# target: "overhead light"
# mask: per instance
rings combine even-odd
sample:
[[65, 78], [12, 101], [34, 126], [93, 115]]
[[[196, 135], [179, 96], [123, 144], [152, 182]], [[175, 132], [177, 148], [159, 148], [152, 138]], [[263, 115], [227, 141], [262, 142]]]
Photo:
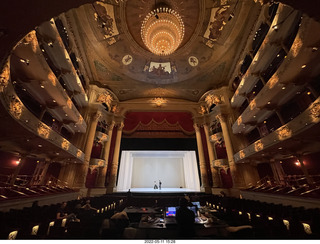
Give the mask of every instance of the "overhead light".
[[271, 104], [270, 100], [267, 104]]
[[306, 66], [307, 65], [302, 65], [301, 67], [303, 70]]
[[37, 146], [41, 148], [43, 146], [40, 144]]
[[283, 148], [281, 147], [277, 148], [280, 150]]
[[170, 55], [172, 53], [179, 47], [183, 39], [184, 35], [184, 24], [179, 14], [175, 11], [169, 8], [165, 7], [160, 7], [150, 12], [145, 18], [142, 23], [141, 30], [141, 35], [143, 42], [148, 49], [153, 53], [160, 56]]
[[53, 100], [53, 103], [56, 103], [56, 100]]
[[228, 19], [229, 22], [233, 17], [234, 19], [234, 13], [231, 13]]
[[307, 95], [311, 95], [311, 94], [310, 90], [308, 93], [307, 91]]
[[45, 88], [44, 85], [40, 85], [40, 87], [44, 89]]
[[29, 59], [26, 59], [20, 58], [20, 62], [25, 63], [27, 65], [29, 65], [30, 62]]
[[285, 90], [287, 88], [284, 86], [283, 85], [282, 90]]

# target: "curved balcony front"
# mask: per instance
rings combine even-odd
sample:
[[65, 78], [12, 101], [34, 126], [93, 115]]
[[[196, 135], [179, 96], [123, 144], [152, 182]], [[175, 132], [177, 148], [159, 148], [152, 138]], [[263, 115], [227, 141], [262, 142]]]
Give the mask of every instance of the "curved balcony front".
[[[300, 19], [300, 13], [292, 9], [291, 7], [281, 4], [278, 9], [278, 11], [273, 21], [268, 33], [259, 50], [256, 54], [249, 68], [242, 78], [242, 79], [234, 95], [231, 100], [232, 107], [240, 107], [246, 99], [245, 97], [246, 93], [250, 92], [253, 88], [260, 78], [260, 74], [265, 71], [283, 47], [282, 43], [292, 32], [295, 26]], [[281, 32], [276, 30], [281, 27]]]

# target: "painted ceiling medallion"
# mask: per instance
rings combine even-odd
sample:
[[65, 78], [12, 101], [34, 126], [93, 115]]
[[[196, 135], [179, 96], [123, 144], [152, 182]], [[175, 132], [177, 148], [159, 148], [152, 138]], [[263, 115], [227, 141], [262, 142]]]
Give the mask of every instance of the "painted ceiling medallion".
[[164, 56], [172, 54], [178, 48], [182, 41], [184, 36], [184, 24], [179, 14], [175, 11], [169, 8], [165, 7], [160, 7], [155, 10], [151, 11], [145, 18], [142, 23], [141, 30], [141, 36], [144, 43], [147, 48], [153, 53], [160, 56]]

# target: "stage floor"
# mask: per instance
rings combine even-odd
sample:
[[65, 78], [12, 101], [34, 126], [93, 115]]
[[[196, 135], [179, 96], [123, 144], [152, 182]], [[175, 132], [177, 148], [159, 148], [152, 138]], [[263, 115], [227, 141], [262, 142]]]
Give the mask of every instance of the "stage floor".
[[[130, 188], [130, 191], [133, 193], [157, 193], [155, 194], [163, 193], [176, 193], [193, 192], [201, 192], [199, 191], [195, 191], [194, 189], [180, 188], [163, 188], [160, 190], [161, 189], [145, 188]], [[126, 191], [116, 191], [119, 192], [128, 192]]]

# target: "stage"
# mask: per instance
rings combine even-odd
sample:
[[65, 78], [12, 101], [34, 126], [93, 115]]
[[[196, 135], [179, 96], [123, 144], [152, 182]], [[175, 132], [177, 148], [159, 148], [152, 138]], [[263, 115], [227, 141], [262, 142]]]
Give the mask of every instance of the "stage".
[[[201, 192], [199, 191], [195, 191], [194, 189], [182, 188], [163, 188], [160, 190], [161, 189], [145, 188], [130, 188], [130, 191], [133, 193], [152, 193], [156, 194], [167, 193], [182, 193], [197, 192]], [[116, 192], [128, 192], [126, 191], [119, 191], [119, 190]]]

